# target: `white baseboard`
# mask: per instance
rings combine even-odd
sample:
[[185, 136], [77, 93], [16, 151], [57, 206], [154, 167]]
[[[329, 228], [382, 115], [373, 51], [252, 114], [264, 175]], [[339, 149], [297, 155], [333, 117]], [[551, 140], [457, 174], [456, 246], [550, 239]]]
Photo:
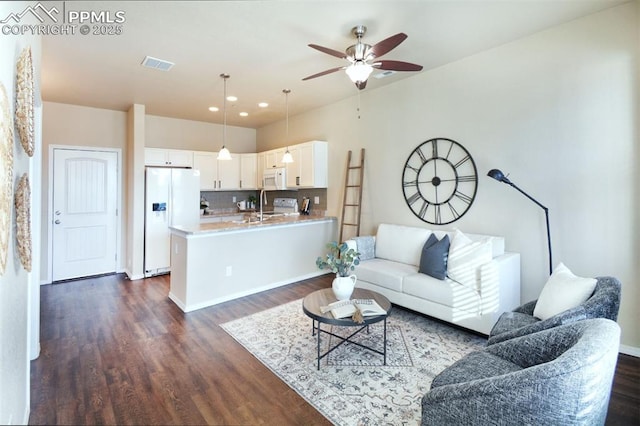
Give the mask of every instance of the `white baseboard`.
[[628, 355], [636, 357], [640, 357], [640, 348], [635, 347], [626, 345], [620, 345], [619, 352]]

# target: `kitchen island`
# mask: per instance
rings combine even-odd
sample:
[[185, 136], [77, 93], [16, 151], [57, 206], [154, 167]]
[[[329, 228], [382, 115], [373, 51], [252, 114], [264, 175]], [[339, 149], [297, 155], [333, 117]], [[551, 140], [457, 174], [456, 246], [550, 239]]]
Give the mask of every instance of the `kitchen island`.
[[169, 298], [185, 312], [195, 310], [327, 273], [318, 269], [315, 263], [316, 257], [326, 254], [326, 244], [337, 239], [337, 221], [336, 217], [314, 216], [280, 215], [256, 223], [245, 220], [226, 222], [203, 223], [199, 225], [171, 227], [171, 273]]

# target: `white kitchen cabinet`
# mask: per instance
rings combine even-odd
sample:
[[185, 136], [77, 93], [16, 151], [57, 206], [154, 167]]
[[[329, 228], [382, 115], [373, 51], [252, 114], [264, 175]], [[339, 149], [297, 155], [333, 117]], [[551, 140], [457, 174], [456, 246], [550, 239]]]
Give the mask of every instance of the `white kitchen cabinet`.
[[323, 141], [312, 141], [306, 143], [290, 146], [289, 149], [295, 162], [287, 164], [287, 186], [293, 188], [327, 188], [328, 184], [328, 143]]
[[265, 162], [266, 156], [264, 152], [262, 152], [257, 154], [257, 185], [258, 189], [264, 188], [263, 187], [263, 178], [265, 167]]
[[[254, 161], [256, 154], [232, 154], [232, 160], [217, 160], [218, 152], [211, 152], [195, 151], [193, 155], [194, 168], [200, 170], [201, 174], [201, 190], [205, 191], [234, 190], [241, 189], [241, 169], [242, 159], [244, 155], [254, 156]], [[254, 177], [255, 175], [255, 165], [254, 167]]]
[[277, 149], [264, 152], [264, 168], [267, 169], [279, 167], [283, 167], [286, 165], [282, 161], [283, 156], [286, 150], [285, 148], [280, 148], [282, 149]]
[[218, 183], [217, 190], [227, 190], [240, 189], [240, 168], [241, 160], [240, 162], [241, 154], [232, 154], [232, 160], [217, 160]]
[[193, 168], [200, 170], [200, 185], [201, 191], [214, 191], [217, 187], [217, 152], [209, 152], [195, 151], [193, 154]]
[[257, 178], [257, 159], [258, 155], [254, 153], [247, 154], [239, 154], [240, 158], [240, 189], [258, 189]]
[[193, 155], [192, 151], [171, 149], [151, 148], [145, 148], [145, 166], [159, 166], [182, 167], [193, 167]]
[[299, 186], [300, 172], [301, 165], [300, 160], [300, 149], [295, 145], [288, 148], [294, 162], [285, 164], [286, 170], [286, 183], [288, 188], [295, 188]]

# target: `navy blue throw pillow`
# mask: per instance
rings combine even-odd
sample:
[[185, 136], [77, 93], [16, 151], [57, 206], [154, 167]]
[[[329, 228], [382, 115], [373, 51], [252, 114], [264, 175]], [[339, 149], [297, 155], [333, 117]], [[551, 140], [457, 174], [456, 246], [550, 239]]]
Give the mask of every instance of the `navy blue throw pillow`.
[[431, 234], [423, 247], [420, 262], [419, 272], [423, 273], [438, 279], [443, 280], [446, 278], [448, 253], [450, 245], [449, 235], [445, 235], [440, 241], [434, 234]]

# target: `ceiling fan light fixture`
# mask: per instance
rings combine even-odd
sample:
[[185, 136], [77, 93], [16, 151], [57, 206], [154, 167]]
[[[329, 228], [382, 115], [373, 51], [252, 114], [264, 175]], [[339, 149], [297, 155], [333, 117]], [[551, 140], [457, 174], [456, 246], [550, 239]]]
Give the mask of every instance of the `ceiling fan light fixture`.
[[373, 70], [372, 66], [363, 61], [357, 61], [347, 67], [345, 71], [353, 83], [362, 82], [366, 81]]

